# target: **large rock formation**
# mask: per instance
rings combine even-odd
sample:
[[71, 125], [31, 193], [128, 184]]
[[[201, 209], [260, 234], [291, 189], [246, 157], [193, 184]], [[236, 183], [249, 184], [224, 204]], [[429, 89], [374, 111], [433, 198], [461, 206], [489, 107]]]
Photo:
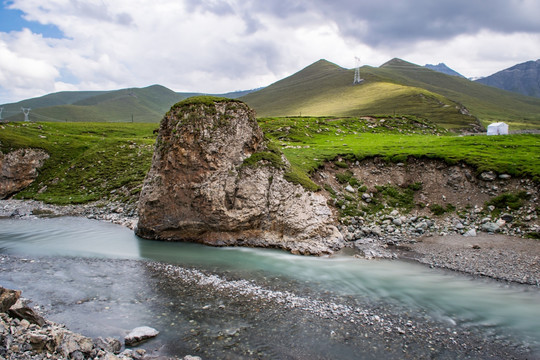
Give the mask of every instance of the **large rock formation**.
[[44, 163], [44, 161], [50, 157], [45, 151], [38, 149], [20, 149], [4, 154], [0, 151], [0, 199], [3, 199], [25, 188], [33, 182], [38, 175], [38, 170]]
[[254, 112], [242, 102], [215, 98], [202, 97], [185, 100], [173, 106], [161, 122], [151, 168], [146, 178], [141, 194], [139, 205], [139, 221], [136, 231], [139, 236], [154, 239], [180, 241], [191, 241], [220, 246], [231, 245], [274, 247], [286, 249], [295, 253], [310, 254], [330, 253], [342, 246], [342, 236], [333, 224], [333, 216], [322, 195], [304, 190], [303, 186], [292, 184], [283, 178], [288, 165], [285, 158], [268, 150], [262, 133], [256, 121]]

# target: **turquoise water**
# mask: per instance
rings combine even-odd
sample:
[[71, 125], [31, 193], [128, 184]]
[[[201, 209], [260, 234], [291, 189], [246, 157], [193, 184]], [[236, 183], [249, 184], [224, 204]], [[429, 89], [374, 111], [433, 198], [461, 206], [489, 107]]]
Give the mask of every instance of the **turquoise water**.
[[[209, 271], [227, 272], [238, 278], [254, 279], [272, 277], [294, 281], [316, 293], [325, 293], [340, 297], [352, 298], [398, 305], [403, 308], [426, 313], [433, 318], [451, 326], [458, 325], [485, 329], [486, 334], [497, 336], [513, 335], [535, 348], [540, 347], [540, 291], [530, 287], [508, 285], [503, 283], [473, 278], [459, 274], [431, 269], [419, 264], [402, 261], [369, 261], [346, 256], [337, 256], [324, 258], [297, 256], [277, 250], [242, 248], [214, 248], [196, 244], [159, 242], [138, 238], [132, 231], [117, 225], [80, 218], [55, 218], [51, 219], [16, 220], [0, 219], [0, 253], [26, 257], [73, 257], [103, 259], [154, 260]], [[4, 279], [4, 283], [17, 278]]]

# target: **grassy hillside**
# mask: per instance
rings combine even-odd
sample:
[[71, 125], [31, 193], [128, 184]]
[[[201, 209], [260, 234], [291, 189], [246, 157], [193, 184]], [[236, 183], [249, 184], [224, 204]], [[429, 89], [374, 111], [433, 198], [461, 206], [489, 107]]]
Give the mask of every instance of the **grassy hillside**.
[[[4, 121], [24, 121], [24, 116], [20, 107], [31, 108], [30, 121], [95, 122], [142, 122], [159, 122], [162, 116], [172, 105], [181, 100], [192, 96], [201, 95], [197, 93], [183, 93], [175, 92], [160, 85], [153, 85], [145, 88], [134, 88], [111, 91], [96, 91], [62, 92], [47, 95], [37, 98], [25, 100], [17, 103], [1, 105], [4, 109], [2, 115]], [[227, 93], [219, 96], [230, 98], [236, 98], [249, 93], [255, 90], [246, 90]]]
[[466, 128], [476, 121], [473, 117], [460, 113], [458, 105], [442, 96], [418, 87], [406, 86], [393, 82], [392, 79], [369, 71], [362, 71], [361, 75], [364, 80], [362, 84], [352, 85], [354, 70], [347, 70], [324, 60], [320, 60], [314, 64], [293, 75], [254, 93], [249, 94], [241, 98], [257, 111], [258, 116], [355, 116], [385, 114], [408, 114], [438, 122], [450, 128]]
[[[411, 116], [381, 117], [360, 118], [324, 117], [260, 118], [259, 123], [266, 136], [273, 144], [272, 149], [281, 149], [292, 165], [287, 174], [289, 180], [313, 189], [318, 188], [309, 178], [309, 174], [327, 161], [336, 161], [339, 157], [352, 160], [375, 156], [380, 156], [392, 161], [403, 161], [409, 156], [441, 159], [449, 163], [464, 162], [474, 166], [480, 171], [491, 170], [520, 177], [527, 176], [540, 181], [540, 135], [480, 136], [463, 137], [452, 135], [446, 130], [432, 123]], [[39, 173], [37, 180], [28, 188], [18, 194], [18, 198], [36, 199], [56, 204], [81, 203], [101, 199], [136, 201], [143, 180], [150, 166], [155, 140], [153, 132], [159, 125], [152, 123], [48, 123], [16, 123], [0, 124], [0, 151], [5, 153], [18, 148], [42, 148], [51, 155]]]
[[[57, 121], [80, 122], [132, 122], [158, 122], [171, 105], [188, 96], [177, 93], [160, 85], [154, 85], [146, 88], [136, 88], [96, 93], [92, 96], [63, 97], [64, 104], [54, 106], [38, 107], [32, 107], [29, 118], [34, 121]], [[5, 120], [16, 121], [24, 120], [24, 116], [20, 111], [20, 106], [17, 115], [9, 117]], [[70, 93], [65, 95], [74, 95]]]
[[[247, 95], [241, 98], [258, 112], [258, 116], [356, 116], [382, 114], [406, 114], [424, 118], [448, 128], [465, 128], [476, 122], [475, 116], [485, 125], [493, 121], [505, 121], [511, 124], [511, 129], [524, 128], [540, 128], [540, 100], [522, 96], [478, 84], [465, 79], [436, 72], [395, 58], [379, 68], [361, 67], [361, 77], [365, 80], [362, 84], [352, 85], [354, 70], [347, 70], [324, 60], [320, 60], [304, 69], [259, 91]], [[467, 108], [473, 116], [467, 115]]]
[[497, 121], [504, 121], [510, 124], [512, 128], [540, 128], [540, 99], [529, 97], [488, 86], [462, 78], [445, 75], [399, 59], [394, 59], [377, 68], [369, 69], [379, 76], [392, 78], [395, 82], [410, 86], [417, 86], [442, 95], [464, 105], [469, 111], [480, 119], [484, 125]]
[[152, 131], [157, 128], [157, 124], [105, 123], [48, 123], [12, 123], [0, 125], [0, 150], [5, 153], [18, 148], [41, 148], [49, 153], [50, 157], [40, 171], [38, 179], [28, 188], [18, 194], [17, 198], [30, 198], [58, 204], [81, 203], [101, 199], [128, 201], [133, 200], [141, 189], [142, 182], [150, 166], [155, 138]]

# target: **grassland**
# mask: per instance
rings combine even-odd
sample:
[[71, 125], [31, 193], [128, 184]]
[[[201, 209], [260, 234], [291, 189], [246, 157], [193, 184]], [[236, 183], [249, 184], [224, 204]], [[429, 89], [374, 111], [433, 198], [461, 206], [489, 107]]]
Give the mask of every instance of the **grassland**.
[[406, 160], [408, 156], [439, 159], [451, 164], [463, 162], [473, 166], [479, 171], [492, 170], [498, 173], [506, 173], [520, 177], [531, 177], [540, 182], [540, 135], [478, 136], [461, 136], [451, 135], [444, 129], [428, 122], [409, 117], [349, 118], [329, 118], [292, 117], [288, 118], [272, 118], [260, 119], [259, 123], [268, 138], [282, 147], [283, 152], [294, 167], [300, 172], [310, 174], [326, 161], [335, 161], [338, 157], [354, 160], [377, 156], [396, 162]]
[[[259, 119], [259, 123], [270, 143], [269, 152], [260, 154], [246, 162], [247, 167], [260, 159], [269, 161], [278, 159], [273, 152], [281, 150], [292, 165], [285, 174], [290, 181], [304, 185], [308, 189], [315, 190], [319, 187], [309, 179], [309, 175], [326, 161], [332, 161], [339, 165], [347, 166], [346, 162], [337, 160], [354, 160], [377, 156], [396, 162], [406, 160], [409, 156], [440, 159], [452, 164], [462, 162], [472, 165], [480, 171], [491, 170], [519, 177], [530, 177], [540, 182], [540, 135], [478, 136], [456, 136], [442, 127], [413, 116], [381, 116], [377, 117], [284, 117]], [[0, 150], [5, 153], [18, 148], [42, 148], [51, 155], [41, 170], [38, 178], [31, 186], [18, 194], [18, 198], [35, 199], [58, 204], [81, 203], [102, 199], [125, 201], [134, 201], [141, 188], [142, 182], [150, 166], [155, 140], [153, 132], [159, 125], [153, 123], [9, 123], [0, 125]]]
[[0, 150], [5, 153], [18, 148], [30, 147], [43, 149], [51, 155], [40, 171], [39, 178], [29, 187], [16, 195], [19, 199], [30, 198], [57, 204], [83, 203], [100, 199], [107, 199], [129, 201], [140, 191], [143, 180], [150, 166], [155, 138], [152, 131], [158, 126], [154, 124], [120, 124], [98, 123], [11, 123], [0, 125]]

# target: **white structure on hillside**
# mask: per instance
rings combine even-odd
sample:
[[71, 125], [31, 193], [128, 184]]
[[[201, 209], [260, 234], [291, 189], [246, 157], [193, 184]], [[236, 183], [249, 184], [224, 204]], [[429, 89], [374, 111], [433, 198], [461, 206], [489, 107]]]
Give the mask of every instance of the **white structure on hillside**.
[[508, 126], [506, 123], [502, 122], [498, 122], [496, 123], [489, 124], [487, 130], [487, 135], [508, 135]]

